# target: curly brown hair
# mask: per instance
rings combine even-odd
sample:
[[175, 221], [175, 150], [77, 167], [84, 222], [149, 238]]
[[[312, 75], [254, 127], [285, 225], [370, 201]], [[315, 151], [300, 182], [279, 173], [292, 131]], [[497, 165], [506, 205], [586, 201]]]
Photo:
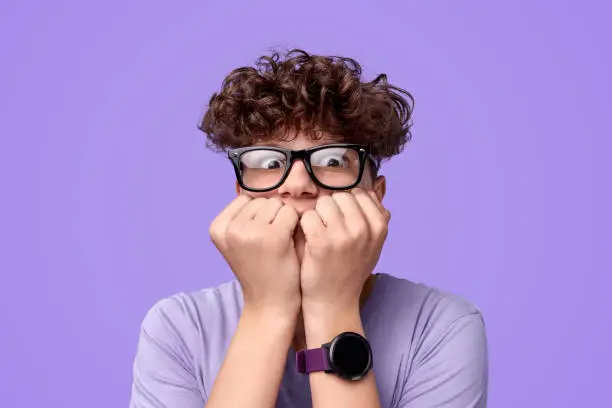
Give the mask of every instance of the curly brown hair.
[[275, 50], [272, 55], [259, 57], [254, 65], [235, 69], [224, 79], [221, 91], [213, 94], [199, 127], [207, 136], [207, 147], [220, 151], [271, 140], [290, 140], [299, 130], [315, 140], [326, 134], [336, 141], [369, 145], [376, 169], [385, 160], [401, 152], [405, 144], [412, 139], [411, 131], [414, 100], [410, 93], [388, 83], [386, 74], [380, 74], [370, 82], [362, 82], [362, 68], [358, 62], [351, 58], [312, 55], [302, 50], [294, 49], [282, 54]]

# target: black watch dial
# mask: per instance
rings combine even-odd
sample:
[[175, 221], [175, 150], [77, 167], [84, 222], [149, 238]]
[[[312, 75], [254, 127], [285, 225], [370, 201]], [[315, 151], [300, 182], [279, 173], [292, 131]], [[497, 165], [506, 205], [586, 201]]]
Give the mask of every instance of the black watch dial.
[[361, 379], [370, 369], [372, 365], [372, 356], [369, 344], [365, 338], [356, 333], [347, 332], [339, 335], [330, 343], [330, 363], [336, 373], [340, 376], [347, 379], [354, 380]]

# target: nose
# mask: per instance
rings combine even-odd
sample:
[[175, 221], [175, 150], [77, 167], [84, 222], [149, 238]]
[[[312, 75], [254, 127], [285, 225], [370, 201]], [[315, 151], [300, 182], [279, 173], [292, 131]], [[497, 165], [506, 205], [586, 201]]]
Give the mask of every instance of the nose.
[[283, 184], [279, 187], [278, 192], [280, 195], [296, 197], [315, 195], [317, 194], [317, 186], [310, 177], [302, 160], [296, 160], [293, 164], [286, 179]]

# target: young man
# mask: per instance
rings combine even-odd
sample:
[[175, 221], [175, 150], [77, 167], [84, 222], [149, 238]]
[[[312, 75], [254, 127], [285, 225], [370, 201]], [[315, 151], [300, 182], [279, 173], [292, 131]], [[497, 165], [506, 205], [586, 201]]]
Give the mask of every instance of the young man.
[[378, 174], [380, 162], [400, 152], [410, 137], [412, 98], [407, 92], [388, 84], [383, 74], [371, 82], [362, 82], [359, 63], [347, 58], [314, 56], [299, 50], [260, 58], [255, 66], [236, 69], [225, 80], [221, 91], [213, 96], [201, 126], [212, 146], [227, 152], [237, 178], [237, 196], [216, 218], [209, 229], [213, 241], [237, 278], [217, 287], [171, 297], [158, 302], [145, 317], [135, 361], [131, 408], [201, 408], [326, 407], [481, 408], [486, 406], [488, 361], [485, 331], [480, 311], [461, 298], [391, 275], [373, 273], [385, 240], [390, 214], [382, 204], [386, 186], [384, 177]]

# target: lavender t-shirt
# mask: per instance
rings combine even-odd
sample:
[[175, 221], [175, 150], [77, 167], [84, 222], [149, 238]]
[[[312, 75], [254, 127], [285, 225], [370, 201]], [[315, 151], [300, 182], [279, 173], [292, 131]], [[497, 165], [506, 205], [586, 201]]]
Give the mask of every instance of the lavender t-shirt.
[[[373, 351], [374, 373], [382, 407], [423, 408], [443, 407], [448, 408], [486, 408], [488, 373], [487, 345], [483, 318], [478, 309], [460, 297], [386, 274], [379, 274], [370, 297], [361, 310], [362, 324]], [[160, 301], [152, 307], [144, 319], [134, 363], [133, 380], [130, 408], [204, 408], [235, 330], [243, 304], [241, 288], [235, 279], [219, 286], [190, 293], [178, 294]], [[276, 407], [312, 407], [308, 376], [296, 372], [294, 351], [290, 347]]]

